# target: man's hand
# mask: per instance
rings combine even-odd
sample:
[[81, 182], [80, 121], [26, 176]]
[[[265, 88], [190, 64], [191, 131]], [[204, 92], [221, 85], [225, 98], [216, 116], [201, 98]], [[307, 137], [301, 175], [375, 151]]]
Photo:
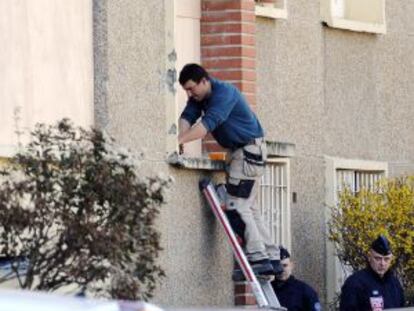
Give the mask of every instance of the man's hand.
[[200, 139], [206, 136], [207, 132], [208, 133], [206, 128], [205, 127], [202, 122], [199, 122], [188, 130], [180, 133], [178, 137], [178, 142], [179, 144], [183, 144], [189, 142]]

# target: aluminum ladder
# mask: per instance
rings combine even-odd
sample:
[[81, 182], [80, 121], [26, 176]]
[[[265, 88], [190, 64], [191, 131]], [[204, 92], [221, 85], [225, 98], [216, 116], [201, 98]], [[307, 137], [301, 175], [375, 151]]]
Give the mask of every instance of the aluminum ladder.
[[288, 310], [281, 306], [271, 284], [271, 280], [267, 277], [259, 277], [255, 275], [239, 242], [223, 210], [223, 207], [219, 196], [213, 183], [210, 179], [206, 178], [199, 182], [200, 191], [203, 193], [217, 219], [221, 224], [228, 239], [235, 257], [241, 269], [246, 280], [250, 285], [257, 302], [258, 307], [263, 308], [284, 311]]

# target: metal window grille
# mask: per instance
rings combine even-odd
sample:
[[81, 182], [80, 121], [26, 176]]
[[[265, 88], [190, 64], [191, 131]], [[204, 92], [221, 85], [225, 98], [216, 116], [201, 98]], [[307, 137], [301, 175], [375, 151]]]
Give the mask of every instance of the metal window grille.
[[[342, 169], [336, 169], [336, 175], [337, 201], [340, 194], [347, 186], [351, 190], [354, 195], [358, 193], [362, 189], [368, 189], [373, 190], [376, 184], [381, 178], [385, 176], [385, 171], [366, 171], [362, 170]], [[337, 279], [336, 280], [336, 290], [339, 291], [342, 285], [346, 279], [352, 272], [351, 268], [342, 264], [337, 257], [335, 261]]]
[[267, 224], [270, 233], [274, 243], [277, 245], [281, 244], [290, 247], [290, 222], [289, 199], [289, 170], [287, 162], [268, 162], [263, 176], [261, 181], [259, 195], [259, 203], [265, 224]]
[[336, 174], [337, 186], [337, 192], [340, 193], [345, 187], [349, 187], [354, 194], [358, 193], [362, 188], [373, 190], [376, 184], [384, 175], [384, 171], [368, 171], [356, 170], [342, 169], [338, 169]]

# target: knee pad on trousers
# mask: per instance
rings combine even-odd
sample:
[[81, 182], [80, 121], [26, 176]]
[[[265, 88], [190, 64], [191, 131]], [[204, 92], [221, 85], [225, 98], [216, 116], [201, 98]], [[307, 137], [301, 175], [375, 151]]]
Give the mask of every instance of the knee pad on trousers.
[[248, 179], [246, 180], [234, 179], [230, 178], [227, 183], [226, 185], [227, 193], [235, 197], [242, 198], [246, 199], [249, 198], [253, 188], [256, 181], [257, 180], [252, 180]]
[[242, 219], [239, 213], [235, 210], [226, 210], [225, 213], [233, 230], [239, 238], [241, 242], [242, 247], [245, 243], [244, 237], [245, 229], [245, 224]]

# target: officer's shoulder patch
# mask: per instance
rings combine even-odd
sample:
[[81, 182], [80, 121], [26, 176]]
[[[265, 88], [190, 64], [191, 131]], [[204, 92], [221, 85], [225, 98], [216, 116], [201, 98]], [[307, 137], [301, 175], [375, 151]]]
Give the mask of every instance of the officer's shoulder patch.
[[314, 310], [317, 311], [321, 311], [322, 310], [321, 307], [320, 303], [318, 302], [317, 301], [314, 305]]

